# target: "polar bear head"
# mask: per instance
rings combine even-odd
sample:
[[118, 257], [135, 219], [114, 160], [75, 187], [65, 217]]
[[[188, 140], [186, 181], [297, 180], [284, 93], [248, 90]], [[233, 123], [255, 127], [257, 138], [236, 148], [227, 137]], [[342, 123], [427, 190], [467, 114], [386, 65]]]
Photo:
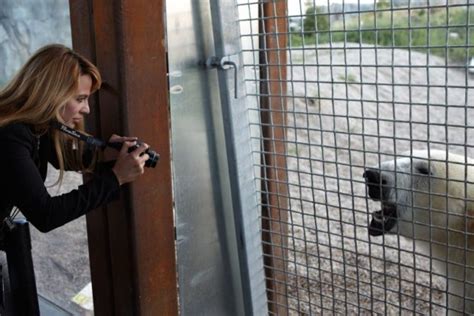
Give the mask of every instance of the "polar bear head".
[[433, 229], [446, 230], [447, 225], [453, 229], [465, 229], [465, 220], [463, 216], [466, 214], [466, 187], [469, 195], [471, 185], [466, 183], [467, 172], [472, 174], [471, 166], [466, 173], [466, 165], [473, 163], [463, 156], [452, 154], [437, 150], [421, 150], [402, 154], [396, 159], [380, 163], [379, 167], [366, 168], [363, 177], [365, 178], [368, 194], [371, 199], [381, 202], [381, 209], [372, 213], [372, 218], [369, 228], [369, 234], [374, 237], [387, 233], [396, 233], [406, 237], [430, 240]]

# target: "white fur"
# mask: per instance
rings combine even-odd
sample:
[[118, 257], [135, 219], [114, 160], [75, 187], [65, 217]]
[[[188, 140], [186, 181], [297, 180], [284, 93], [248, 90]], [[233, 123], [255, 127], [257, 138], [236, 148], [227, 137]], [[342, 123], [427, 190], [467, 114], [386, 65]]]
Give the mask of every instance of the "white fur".
[[[429, 160], [427, 149], [406, 154], [396, 160], [381, 162], [380, 167], [382, 175], [392, 183], [388, 201], [397, 203], [398, 222], [389, 233], [395, 233], [414, 239], [424, 247], [431, 247], [432, 258], [439, 271], [447, 276], [448, 286], [447, 305], [450, 315], [458, 314], [454, 310], [474, 314], [474, 168], [474, 160], [458, 155], [436, 150], [429, 151]], [[428, 170], [430, 174], [426, 175], [419, 170]]]

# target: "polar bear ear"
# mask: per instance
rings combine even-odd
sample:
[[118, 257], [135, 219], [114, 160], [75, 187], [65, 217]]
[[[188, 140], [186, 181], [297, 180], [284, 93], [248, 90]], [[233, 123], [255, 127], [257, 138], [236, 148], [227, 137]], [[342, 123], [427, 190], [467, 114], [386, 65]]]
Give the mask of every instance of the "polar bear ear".
[[433, 174], [430, 169], [430, 166], [428, 161], [419, 161], [421, 162], [417, 162], [414, 167], [416, 173], [429, 176]]

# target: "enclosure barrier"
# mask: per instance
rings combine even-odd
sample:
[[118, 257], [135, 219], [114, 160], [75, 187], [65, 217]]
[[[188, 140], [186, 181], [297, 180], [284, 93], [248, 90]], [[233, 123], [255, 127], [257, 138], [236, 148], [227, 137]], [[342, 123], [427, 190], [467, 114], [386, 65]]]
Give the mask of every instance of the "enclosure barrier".
[[[262, 197], [260, 201], [264, 236], [264, 252], [270, 313], [298, 315], [329, 313], [347, 314], [364, 313], [403, 313], [438, 314], [447, 312], [472, 313], [473, 284], [471, 255], [472, 247], [472, 162], [468, 157], [473, 157], [473, 94], [471, 58], [473, 54], [472, 5], [467, 1], [288, 1], [288, 12], [283, 1], [239, 1], [239, 21], [241, 28], [247, 97], [260, 106], [251, 109], [256, 181]], [[381, 234], [395, 222], [390, 235]], [[446, 217], [446, 211], [458, 213]], [[455, 155], [447, 157], [445, 151]]]

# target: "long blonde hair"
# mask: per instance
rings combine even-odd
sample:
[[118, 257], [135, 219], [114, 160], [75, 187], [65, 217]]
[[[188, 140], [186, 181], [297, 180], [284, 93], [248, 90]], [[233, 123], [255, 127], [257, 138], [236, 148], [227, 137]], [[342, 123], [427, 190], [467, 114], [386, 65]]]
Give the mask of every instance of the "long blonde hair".
[[[50, 128], [50, 122], [54, 120], [62, 121], [60, 112], [70, 98], [74, 97], [77, 91], [80, 76], [89, 75], [92, 80], [91, 94], [99, 89], [101, 84], [101, 76], [96, 66], [79, 54], [66, 46], [58, 44], [52, 44], [43, 47], [33, 54], [30, 58], [7, 85], [0, 92], [0, 127], [15, 123], [24, 123], [33, 127], [35, 134], [40, 135], [50, 130], [57, 153], [60, 170], [59, 183], [62, 179], [65, 168], [76, 170], [87, 170], [82, 163], [83, 145], [74, 141], [64, 134]], [[84, 131], [83, 123], [75, 128]]]

